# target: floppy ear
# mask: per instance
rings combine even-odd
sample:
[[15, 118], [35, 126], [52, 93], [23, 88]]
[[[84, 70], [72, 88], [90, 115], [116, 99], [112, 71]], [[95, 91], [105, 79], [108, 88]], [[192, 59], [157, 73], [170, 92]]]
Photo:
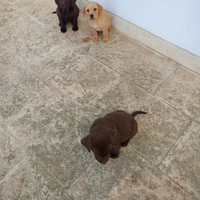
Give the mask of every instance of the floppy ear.
[[112, 145], [113, 145], [117, 134], [117, 130], [113, 129], [109, 129], [108, 131], [109, 135], [109, 138]]
[[55, 0], [55, 2], [58, 6], [58, 0]]
[[71, 0], [70, 3], [71, 3], [71, 7], [73, 7], [75, 4], [76, 0]]
[[89, 153], [92, 146], [91, 142], [91, 138], [89, 134], [88, 135], [81, 139], [81, 143], [88, 149]]
[[98, 3], [97, 2], [98, 9], [98, 13], [101, 13], [103, 11], [103, 7]]
[[85, 9], [86, 5], [85, 5], [82, 10], [82, 13], [85, 17]]

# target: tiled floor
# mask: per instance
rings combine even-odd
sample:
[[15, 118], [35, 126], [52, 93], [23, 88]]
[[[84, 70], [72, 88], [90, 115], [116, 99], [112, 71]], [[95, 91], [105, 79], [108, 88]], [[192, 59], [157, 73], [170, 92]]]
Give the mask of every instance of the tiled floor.
[[[109, 44], [104, 44], [102, 40], [102, 33], [98, 42], [93, 41], [83, 42], [83, 38], [92, 37], [92, 32], [85, 18], [80, 14], [78, 32], [73, 32], [71, 24], [67, 25], [68, 30], [65, 34], [61, 33], [58, 24], [57, 16], [51, 13], [56, 9], [56, 2], [47, 0], [0, 0], [0, 133], [0, 200], [28, 200], [63, 199], [108, 200], [196, 200], [200, 199], [200, 76], [171, 60], [156, 53], [113, 29], [109, 33]], [[104, 166], [96, 161], [92, 153], [88, 153], [87, 149], [81, 145], [80, 139], [88, 133], [90, 125], [96, 118], [118, 109], [124, 110], [130, 113], [137, 110], [147, 111], [149, 115], [137, 116], [139, 131], [127, 147], [121, 149], [119, 159], [111, 160]]]

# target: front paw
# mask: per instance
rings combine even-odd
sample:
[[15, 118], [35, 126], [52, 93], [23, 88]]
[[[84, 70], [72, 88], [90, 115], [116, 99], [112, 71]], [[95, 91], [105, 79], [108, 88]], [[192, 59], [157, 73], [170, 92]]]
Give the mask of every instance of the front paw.
[[77, 31], [78, 30], [78, 26], [73, 26], [72, 30], [75, 31]]
[[119, 152], [113, 151], [111, 151], [110, 156], [110, 158], [114, 159], [118, 157], [119, 156]]
[[68, 30], [64, 27], [60, 27], [62, 28], [60, 29], [62, 33], [64, 33]]
[[104, 43], [108, 43], [108, 38], [105, 38], [104, 36], [103, 41]]
[[93, 36], [93, 40], [96, 41], [98, 40], [98, 36]]

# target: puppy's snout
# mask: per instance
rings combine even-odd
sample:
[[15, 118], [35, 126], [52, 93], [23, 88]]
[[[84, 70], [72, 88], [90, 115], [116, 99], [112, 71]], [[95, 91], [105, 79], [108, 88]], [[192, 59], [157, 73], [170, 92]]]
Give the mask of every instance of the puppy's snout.
[[65, 2], [62, 1], [60, 4], [61, 9], [62, 8], [65, 8]]
[[91, 13], [90, 18], [93, 19], [94, 17], [93, 13], [92, 15]]

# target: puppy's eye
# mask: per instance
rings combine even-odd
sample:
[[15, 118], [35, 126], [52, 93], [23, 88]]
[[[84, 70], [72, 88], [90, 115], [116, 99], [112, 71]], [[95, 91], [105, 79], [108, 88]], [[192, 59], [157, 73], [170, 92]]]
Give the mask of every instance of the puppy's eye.
[[95, 11], [98, 9], [94, 8], [94, 12]]
[[89, 9], [87, 9], [87, 12], [89, 12]]

